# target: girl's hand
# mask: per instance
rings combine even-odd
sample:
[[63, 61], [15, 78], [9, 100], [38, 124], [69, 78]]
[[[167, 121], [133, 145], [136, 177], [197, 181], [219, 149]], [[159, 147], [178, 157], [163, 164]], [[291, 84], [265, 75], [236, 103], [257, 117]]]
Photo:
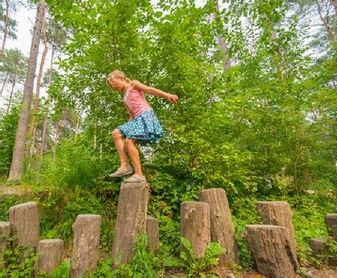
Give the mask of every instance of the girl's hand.
[[168, 94], [166, 98], [167, 98], [167, 100], [174, 104], [176, 104], [178, 101], [179, 97], [176, 95], [172, 94]]

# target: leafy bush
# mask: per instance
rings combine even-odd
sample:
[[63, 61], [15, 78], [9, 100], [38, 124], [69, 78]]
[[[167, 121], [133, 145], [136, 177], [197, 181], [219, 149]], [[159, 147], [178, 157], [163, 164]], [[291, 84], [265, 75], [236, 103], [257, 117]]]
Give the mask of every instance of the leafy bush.
[[4, 268], [0, 270], [0, 277], [23, 277], [21, 278], [29, 277], [33, 277], [34, 272], [34, 268], [37, 258], [35, 251], [31, 248], [26, 247], [19, 244], [16, 238], [13, 237], [8, 240], [5, 252], [4, 253]]
[[219, 256], [225, 254], [225, 249], [218, 243], [213, 242], [208, 245], [204, 256], [200, 257], [196, 257], [196, 256], [190, 242], [186, 238], [181, 237], [181, 243], [183, 248], [180, 254], [179, 259], [172, 259], [167, 263], [171, 266], [182, 268], [185, 272], [187, 277], [194, 277], [197, 273], [201, 277], [206, 277], [206, 273], [210, 272], [211, 268], [217, 265], [219, 261]]
[[70, 186], [74, 186], [78, 185], [84, 187], [89, 187], [93, 185], [100, 171], [99, 162], [94, 152], [91, 147], [87, 146], [85, 142], [80, 142], [76, 143], [72, 140], [65, 140], [57, 146], [56, 157], [54, 161], [52, 154], [46, 155], [43, 162], [41, 174], [33, 171], [31, 175], [33, 179], [40, 184], [45, 184], [57, 186], [62, 186], [66, 185]]
[[11, 163], [16, 132], [19, 116], [20, 109], [21, 105], [16, 105], [12, 107], [9, 113], [5, 115], [1, 115], [0, 122], [0, 176], [7, 176]]

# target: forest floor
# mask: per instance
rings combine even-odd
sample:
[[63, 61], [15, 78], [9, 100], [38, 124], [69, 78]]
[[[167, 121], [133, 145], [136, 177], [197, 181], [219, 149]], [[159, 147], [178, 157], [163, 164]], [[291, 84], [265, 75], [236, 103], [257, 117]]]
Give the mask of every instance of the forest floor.
[[[297, 278], [301, 278], [305, 277], [310, 278], [337, 278], [337, 267], [322, 265], [319, 269], [309, 266], [304, 268], [307, 275], [298, 275]], [[32, 188], [27, 185], [7, 185], [4, 183], [0, 182], [0, 196], [21, 196], [28, 195], [33, 192]], [[235, 276], [227, 275], [222, 272], [219, 277], [230, 278], [234, 277], [237, 278], [264, 278], [264, 276], [253, 271], [239, 272], [235, 273]], [[184, 277], [184, 273], [177, 270], [172, 269], [165, 274], [165, 277]]]

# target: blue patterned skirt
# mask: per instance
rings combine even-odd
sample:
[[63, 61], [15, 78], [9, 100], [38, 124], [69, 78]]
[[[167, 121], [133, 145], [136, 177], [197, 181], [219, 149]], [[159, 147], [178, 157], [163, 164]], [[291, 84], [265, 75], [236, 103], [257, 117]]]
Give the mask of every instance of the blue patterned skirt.
[[139, 143], [143, 145], [150, 143], [157, 143], [163, 134], [163, 130], [158, 119], [157, 118], [153, 110], [149, 110], [151, 111], [146, 111], [142, 113], [135, 118], [117, 127], [125, 139], [126, 138], [131, 139], [135, 139]]

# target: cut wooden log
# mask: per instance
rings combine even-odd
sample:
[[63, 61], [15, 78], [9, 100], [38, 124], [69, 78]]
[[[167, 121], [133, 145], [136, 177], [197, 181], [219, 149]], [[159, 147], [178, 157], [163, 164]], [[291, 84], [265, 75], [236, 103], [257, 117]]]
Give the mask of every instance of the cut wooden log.
[[40, 230], [37, 204], [34, 202], [29, 202], [14, 206], [9, 209], [9, 221], [11, 224], [14, 236], [18, 239], [18, 243], [30, 247], [37, 247], [39, 240], [39, 236]]
[[38, 272], [41, 273], [51, 274], [61, 263], [62, 261], [64, 249], [64, 244], [63, 240], [59, 239], [48, 239], [44, 240], [40, 240], [38, 246], [37, 250], [38, 260]]
[[159, 246], [159, 224], [157, 219], [153, 217], [148, 216], [146, 219], [146, 231], [148, 238], [148, 244], [150, 251], [154, 252], [158, 250]]
[[6, 249], [7, 243], [10, 237], [11, 233], [11, 226], [9, 222], [4, 222], [0, 221], [0, 269], [3, 268], [4, 264], [4, 253]]
[[95, 270], [99, 259], [99, 250], [100, 232], [100, 228], [101, 216], [92, 214], [81, 214], [83, 215], [78, 215], [73, 225], [74, 237], [74, 242], [71, 263], [71, 278], [78, 278]]
[[264, 276], [272, 278], [291, 278], [296, 277], [296, 270], [299, 266], [293, 246], [290, 241], [289, 231], [285, 226], [267, 225], [246, 225], [246, 236], [250, 250], [255, 260], [258, 271]]
[[228, 264], [239, 263], [238, 249], [235, 237], [235, 232], [231, 214], [226, 193], [224, 189], [218, 188], [211, 189], [205, 190], [200, 193], [199, 197], [199, 201], [208, 203], [210, 207], [211, 231], [211, 235], [212, 241], [220, 243], [226, 250], [226, 254], [220, 257], [220, 265]]
[[329, 235], [333, 237], [336, 241], [337, 239], [337, 214], [333, 214], [331, 213], [326, 215], [325, 220], [327, 227]]
[[188, 202], [183, 202], [181, 205], [181, 236], [189, 240], [191, 244], [196, 257], [200, 257], [204, 256], [206, 250], [208, 245], [211, 241], [210, 220], [210, 208], [208, 203], [202, 202], [195, 202], [192, 201]]
[[295, 233], [292, 222], [292, 213], [291, 209], [289, 205], [286, 201], [261, 201], [257, 203], [257, 208], [261, 218], [263, 224], [270, 225], [275, 225], [282, 226], [286, 227], [289, 231], [290, 240], [293, 247], [296, 251], [296, 246]]
[[117, 215], [117, 219], [115, 227], [114, 240], [112, 250], [112, 256], [114, 263], [114, 267], [117, 267], [121, 264], [128, 263], [133, 258], [134, 252], [134, 245], [137, 238], [140, 234], [145, 234], [146, 230], [146, 221], [149, 189], [149, 186], [145, 183], [123, 183], [121, 186], [118, 202]]
[[310, 240], [309, 243], [310, 248], [311, 246], [313, 256], [317, 258], [318, 258], [321, 256], [326, 252], [327, 252], [327, 246], [326, 244], [327, 240], [326, 238], [318, 237], [320, 238], [315, 238]]

